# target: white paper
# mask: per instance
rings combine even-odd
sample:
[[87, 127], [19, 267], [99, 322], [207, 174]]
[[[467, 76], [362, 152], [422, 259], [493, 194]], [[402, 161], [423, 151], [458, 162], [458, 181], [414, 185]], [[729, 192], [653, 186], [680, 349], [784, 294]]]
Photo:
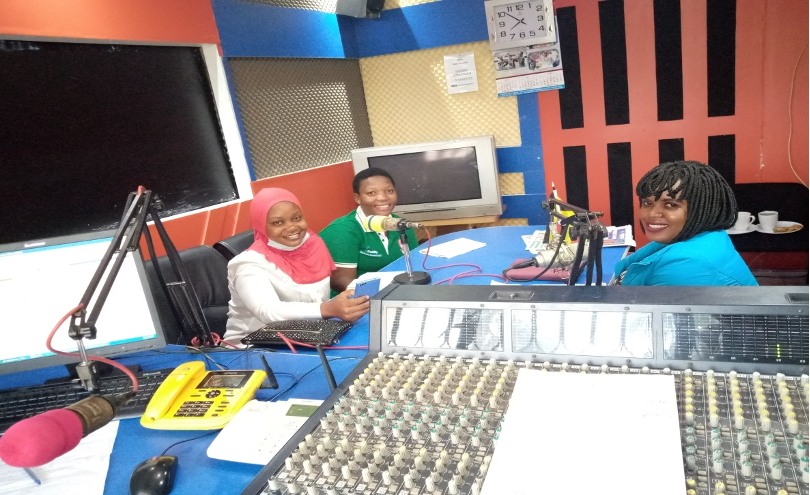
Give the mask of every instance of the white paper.
[[474, 57], [474, 52], [472, 52], [444, 56], [444, 63], [447, 82], [448, 94], [454, 94], [468, 92], [478, 91], [478, 83]]
[[41, 481], [41, 485], [37, 485], [23, 469], [12, 467], [0, 462], [0, 493], [71, 495], [103, 494], [109, 465], [109, 461], [117, 433], [119, 422], [114, 421], [82, 439], [78, 446], [71, 451], [44, 465], [31, 469]]
[[393, 272], [369, 272], [365, 273], [348, 284], [347, 289], [353, 289], [358, 282], [379, 278], [380, 280], [380, 290], [391, 284], [395, 276], [406, 272], [398, 271]]
[[300, 399], [291, 399], [287, 401], [271, 402], [258, 401], [254, 399], [248, 402], [231, 420], [216, 437], [207, 450], [207, 455], [212, 458], [244, 463], [266, 465], [309, 418], [302, 416], [291, 416], [287, 413], [293, 405], [319, 406], [323, 401]]
[[683, 468], [674, 377], [670, 375], [624, 375], [557, 373], [521, 369], [505, 417], [503, 428], [481, 491], [482, 495], [525, 495], [538, 493], [538, 480], [542, 480], [542, 493], [613, 493], [620, 490], [623, 495], [648, 495], [652, 486], [657, 495], [683, 494]]
[[604, 240], [604, 246], [636, 246], [636, 243], [633, 238], [631, 224], [619, 227], [609, 226], [607, 228], [608, 233]]
[[[431, 256], [446, 258], [451, 258], [486, 246], [486, 244], [481, 242], [472, 240], [465, 238], [459, 238], [439, 245], [431, 246], [429, 254]], [[423, 249], [418, 252], [423, 254], [427, 254], [427, 249]]]

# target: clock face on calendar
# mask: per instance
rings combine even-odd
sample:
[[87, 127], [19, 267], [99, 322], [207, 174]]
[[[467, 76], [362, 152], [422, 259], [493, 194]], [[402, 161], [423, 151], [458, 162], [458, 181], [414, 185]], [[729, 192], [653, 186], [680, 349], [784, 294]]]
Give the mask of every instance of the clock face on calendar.
[[517, 2], [513, 0], [491, 0], [487, 3], [488, 23], [490, 34], [490, 43], [493, 49], [520, 46], [526, 46], [556, 41], [556, 33], [554, 32], [553, 13], [550, 0], [529, 0]]

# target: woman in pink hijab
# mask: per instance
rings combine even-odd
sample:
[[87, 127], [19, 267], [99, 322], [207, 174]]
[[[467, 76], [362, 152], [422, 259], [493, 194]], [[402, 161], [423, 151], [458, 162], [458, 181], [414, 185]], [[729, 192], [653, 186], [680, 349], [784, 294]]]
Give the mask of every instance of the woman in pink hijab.
[[251, 220], [255, 241], [246, 251], [233, 258], [228, 265], [228, 277], [231, 296], [225, 338], [232, 343], [238, 343], [242, 337], [273, 321], [309, 318], [339, 318], [345, 321], [355, 321], [367, 312], [369, 307], [368, 296], [351, 299], [352, 291], [346, 291], [330, 300], [330, 276], [335, 267], [329, 252], [321, 238], [308, 229], [298, 199], [288, 190], [277, 188], [265, 188], [255, 195], [251, 205]]

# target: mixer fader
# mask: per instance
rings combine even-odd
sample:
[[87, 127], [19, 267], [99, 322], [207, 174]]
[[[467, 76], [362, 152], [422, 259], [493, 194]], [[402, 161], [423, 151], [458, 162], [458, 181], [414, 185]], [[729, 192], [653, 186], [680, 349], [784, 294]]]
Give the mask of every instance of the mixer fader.
[[[681, 440], [684, 479], [681, 493], [708, 495], [722, 494], [773, 495], [810, 493], [808, 458], [808, 343], [807, 288], [792, 288], [800, 303], [792, 303], [786, 288], [704, 292], [696, 291], [694, 304], [668, 293], [619, 291], [610, 293], [556, 287], [551, 294], [536, 286], [518, 295], [493, 292], [489, 287], [399, 287], [372, 301], [371, 352], [275, 459], [262, 471], [244, 493], [291, 494], [480, 494], [502, 429], [518, 375], [527, 369], [539, 373], [615, 374], [633, 377], [648, 374], [670, 374], [675, 384]], [[538, 467], [536, 493], [544, 493], [542, 467]], [[605, 493], [623, 493], [620, 487], [606, 487]], [[485, 494], [499, 494], [497, 487], [486, 486]], [[571, 493], [578, 493], [572, 481]]]

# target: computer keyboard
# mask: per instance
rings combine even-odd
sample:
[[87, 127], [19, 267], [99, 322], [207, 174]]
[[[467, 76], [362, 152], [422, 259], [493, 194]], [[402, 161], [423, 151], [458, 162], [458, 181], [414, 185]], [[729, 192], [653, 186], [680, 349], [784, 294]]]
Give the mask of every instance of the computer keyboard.
[[312, 319], [301, 319], [297, 320], [288, 320], [269, 323], [260, 329], [244, 337], [241, 342], [246, 345], [283, 345], [284, 341], [277, 333], [282, 332], [284, 336], [291, 340], [311, 344], [332, 345], [351, 327], [352, 323], [334, 320]]
[[[4, 390], [0, 390], [0, 432], [4, 432], [12, 425], [21, 420], [49, 410], [63, 408], [91, 395], [76, 381]], [[173, 368], [154, 371], [143, 371], [136, 374], [139, 384], [139, 388], [134, 398], [118, 410], [117, 419], [122, 419], [141, 416], [155, 391], [168, 375], [172, 372]], [[112, 377], [103, 377], [100, 381], [101, 394], [112, 394], [125, 392], [132, 389], [131, 380], [125, 374]]]

